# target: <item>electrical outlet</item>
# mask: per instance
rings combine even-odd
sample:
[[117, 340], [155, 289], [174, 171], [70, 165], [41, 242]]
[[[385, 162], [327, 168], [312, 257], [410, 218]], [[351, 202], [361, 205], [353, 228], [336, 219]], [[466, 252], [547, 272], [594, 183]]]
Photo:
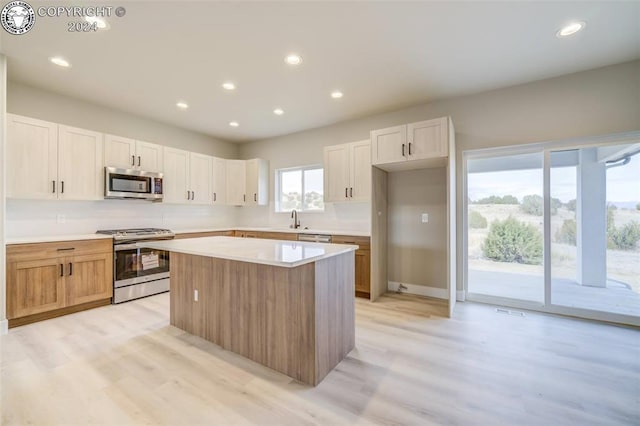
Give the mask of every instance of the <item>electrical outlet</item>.
[[58, 224], [62, 224], [66, 223], [66, 215], [62, 214], [58, 214], [57, 217], [57, 222]]
[[196, 290], [198, 289], [194, 290], [194, 301], [196, 301], [197, 303], [198, 299], [198, 290]]
[[421, 219], [422, 223], [428, 223], [429, 219], [429, 217], [428, 213], [424, 213], [421, 215]]

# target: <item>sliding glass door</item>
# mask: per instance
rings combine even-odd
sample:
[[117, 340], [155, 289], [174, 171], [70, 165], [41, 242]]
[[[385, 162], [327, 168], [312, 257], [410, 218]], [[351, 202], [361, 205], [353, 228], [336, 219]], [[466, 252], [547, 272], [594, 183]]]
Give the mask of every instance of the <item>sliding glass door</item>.
[[468, 299], [472, 300], [625, 323], [640, 325], [640, 144], [636, 140], [626, 143], [607, 143], [563, 148], [545, 147], [527, 151], [517, 150], [465, 153], [466, 182], [465, 245], [466, 251], [465, 286]]

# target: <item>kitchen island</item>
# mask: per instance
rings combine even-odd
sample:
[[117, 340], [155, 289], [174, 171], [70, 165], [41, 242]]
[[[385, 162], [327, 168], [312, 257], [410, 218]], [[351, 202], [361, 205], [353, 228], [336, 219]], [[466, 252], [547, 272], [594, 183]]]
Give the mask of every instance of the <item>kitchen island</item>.
[[355, 346], [354, 285], [354, 254], [358, 246], [230, 237], [207, 237], [200, 238], [137, 243], [142, 246], [170, 251], [170, 324], [283, 373], [301, 382], [316, 386]]

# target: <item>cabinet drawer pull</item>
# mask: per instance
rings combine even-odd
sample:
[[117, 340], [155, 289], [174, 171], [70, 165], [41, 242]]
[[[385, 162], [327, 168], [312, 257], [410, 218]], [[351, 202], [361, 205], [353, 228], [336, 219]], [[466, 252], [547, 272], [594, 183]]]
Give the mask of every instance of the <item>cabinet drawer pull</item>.
[[74, 246], [69, 248], [58, 248], [57, 251], [70, 251], [75, 250]]
[[73, 263], [69, 263], [69, 276], [72, 276], [73, 274]]
[[402, 144], [402, 155], [404, 158], [405, 154], [405, 144]]
[[60, 277], [63, 277], [64, 275], [64, 268], [63, 264], [60, 264]]

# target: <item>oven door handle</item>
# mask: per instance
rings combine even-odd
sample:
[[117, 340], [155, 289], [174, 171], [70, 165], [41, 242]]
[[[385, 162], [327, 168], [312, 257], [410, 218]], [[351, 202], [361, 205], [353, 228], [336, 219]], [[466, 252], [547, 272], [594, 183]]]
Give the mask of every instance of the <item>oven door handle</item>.
[[137, 249], [139, 248], [136, 243], [131, 243], [133, 244], [124, 244], [114, 245], [114, 251], [121, 251], [126, 250]]

